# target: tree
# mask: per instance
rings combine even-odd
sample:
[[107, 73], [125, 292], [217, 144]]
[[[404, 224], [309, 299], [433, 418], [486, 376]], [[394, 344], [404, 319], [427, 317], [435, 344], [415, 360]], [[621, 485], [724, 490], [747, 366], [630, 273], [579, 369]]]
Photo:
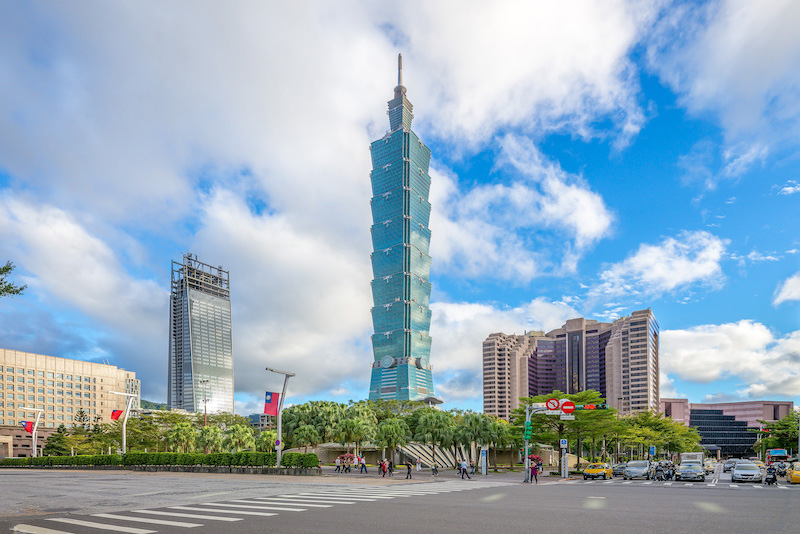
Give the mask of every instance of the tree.
[[255, 440], [252, 428], [248, 425], [236, 424], [227, 429], [225, 443], [228, 449], [234, 452], [241, 452], [246, 449], [255, 449]]
[[349, 455], [350, 449], [350, 444], [353, 443], [359, 442], [364, 439], [368, 432], [368, 426], [364, 421], [357, 419], [345, 419], [340, 421], [335, 428], [335, 439], [339, 440], [340, 443], [347, 446], [347, 452]]
[[12, 282], [8, 281], [8, 277], [15, 268], [14, 264], [8, 260], [4, 266], [0, 267], [0, 298], [7, 296], [12, 296], [21, 294], [27, 287], [26, 285], [18, 286]]
[[75, 421], [75, 425], [86, 429], [89, 424], [90, 418], [88, 414], [82, 409], [84, 408], [79, 408], [76, 413], [74, 420]]
[[770, 422], [758, 420], [767, 430], [768, 437], [764, 437], [762, 440], [766, 449], [774, 448], [797, 449], [798, 439], [798, 419], [800, 412], [792, 410], [788, 415], [778, 421]]
[[451, 414], [431, 408], [424, 408], [417, 410], [418, 416], [416, 428], [415, 439], [424, 443], [430, 443], [432, 446], [433, 461], [435, 465], [436, 444], [440, 445], [452, 439], [453, 425], [453, 418]]
[[[375, 442], [382, 447], [388, 447], [392, 455], [392, 461], [394, 461], [394, 451], [399, 446], [406, 445], [410, 438], [410, 431], [407, 424], [401, 419], [397, 418], [390, 418], [382, 421], [378, 424], [375, 436]], [[384, 457], [383, 452], [381, 457]]]
[[175, 452], [180, 452], [185, 453], [194, 451], [197, 440], [197, 431], [191, 423], [187, 422], [182, 422], [175, 425], [167, 434], [166, 438], [169, 445]]
[[197, 438], [197, 447], [207, 453], [214, 453], [221, 452], [223, 447], [224, 437], [222, 430], [216, 426], [205, 426], [200, 428]]
[[70, 454], [70, 449], [67, 443], [68, 434], [63, 424], [58, 427], [55, 433], [51, 434], [47, 440], [42, 450], [42, 454], [45, 456], [65, 456]]
[[261, 431], [255, 440], [255, 449], [260, 452], [269, 452], [274, 451], [276, 447], [275, 443], [277, 440], [277, 430], [265, 430], [267, 429]]
[[298, 446], [305, 446], [305, 453], [307, 453], [308, 445], [316, 446], [320, 439], [320, 437], [314, 426], [310, 425], [303, 425], [294, 432], [294, 443]]

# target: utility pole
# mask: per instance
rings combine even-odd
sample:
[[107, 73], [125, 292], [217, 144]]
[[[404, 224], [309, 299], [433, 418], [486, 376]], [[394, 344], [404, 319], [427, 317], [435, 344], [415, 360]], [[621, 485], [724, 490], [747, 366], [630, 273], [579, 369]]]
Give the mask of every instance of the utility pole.
[[530, 469], [529, 446], [529, 442], [531, 438], [532, 430], [531, 416], [535, 414], [546, 412], [547, 408], [529, 405], [526, 405], [526, 415], [524, 435], [525, 443], [524, 447], [525, 461], [525, 476], [524, 483], [530, 483]]
[[126, 427], [131, 405], [132, 405], [133, 399], [138, 395], [133, 394], [109, 391], [109, 393], [117, 395], [129, 397], [127, 399], [122, 426], [122, 448], [123, 454], [127, 453], [126, 431]]
[[199, 383], [204, 385], [203, 391], [204, 399], [203, 397], [204, 407], [204, 427], [208, 426], [207, 425], [207, 412], [208, 392], [208, 388], [207, 384], [209, 383], [209, 379], [200, 379]]
[[32, 433], [32, 449], [31, 456], [34, 457], [38, 456], [37, 453], [37, 434], [38, 426], [39, 422], [44, 410], [32, 407], [24, 409], [36, 411], [37, 413]]
[[282, 410], [284, 403], [288, 380], [290, 378], [296, 376], [295, 373], [291, 373], [277, 370], [272, 368], [266, 368], [266, 371], [284, 375], [284, 382], [282, 392], [279, 400], [279, 404], [277, 414], [277, 429], [276, 452], [277, 463], [276, 467], [280, 468], [282, 455], [282, 445], [281, 441], [282, 437]]

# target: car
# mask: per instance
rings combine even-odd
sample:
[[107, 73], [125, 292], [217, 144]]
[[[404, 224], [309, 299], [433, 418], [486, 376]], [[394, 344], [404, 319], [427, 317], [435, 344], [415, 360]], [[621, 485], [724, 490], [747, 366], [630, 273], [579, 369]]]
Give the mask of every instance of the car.
[[609, 464], [603, 463], [594, 463], [587, 466], [584, 470], [583, 474], [584, 480], [590, 478], [594, 479], [597, 478], [601, 478], [605, 480], [613, 477], [613, 473], [612, 469]]
[[704, 461], [704, 470], [706, 474], [711, 474], [715, 471], [717, 463], [714, 460], [708, 459]]
[[732, 469], [731, 482], [763, 482], [763, 476], [759, 466], [752, 462], [737, 462], [736, 466]]
[[623, 475], [626, 465], [627, 464], [623, 463], [612, 464], [612, 476], [614, 476]]
[[751, 459], [750, 461], [755, 464], [759, 466], [760, 469], [764, 469], [765, 465], [761, 460], [757, 459]]
[[623, 473], [623, 477], [625, 480], [637, 478], [643, 478], [650, 479], [650, 465], [648, 461], [644, 460], [635, 460], [627, 462]]
[[705, 472], [703, 467], [700, 463], [694, 462], [687, 462], [679, 465], [676, 470], [675, 475], [675, 481], [684, 480], [694, 480], [705, 481]]
[[787, 472], [786, 481], [790, 484], [800, 483], [800, 462], [795, 462], [788, 465]]
[[723, 472], [727, 472], [732, 470], [735, 466], [738, 460], [738, 459], [733, 458], [725, 461], [723, 465]]

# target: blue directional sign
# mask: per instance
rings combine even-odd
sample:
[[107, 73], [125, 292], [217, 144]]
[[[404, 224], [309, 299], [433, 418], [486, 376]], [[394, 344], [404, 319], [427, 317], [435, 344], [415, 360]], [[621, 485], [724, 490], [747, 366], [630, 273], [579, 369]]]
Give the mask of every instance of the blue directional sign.
[[649, 453], [651, 456], [655, 456], [656, 452], [656, 448], [655, 446], [651, 446], [649, 452]]

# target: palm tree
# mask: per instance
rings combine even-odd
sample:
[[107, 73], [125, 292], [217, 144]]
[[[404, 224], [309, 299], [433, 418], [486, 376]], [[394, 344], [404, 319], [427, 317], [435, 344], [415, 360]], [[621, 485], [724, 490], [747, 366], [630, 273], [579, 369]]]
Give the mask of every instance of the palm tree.
[[[410, 438], [410, 431], [407, 424], [402, 419], [392, 418], [381, 421], [378, 425], [375, 437], [375, 442], [383, 447], [389, 447], [392, 455], [392, 461], [394, 461], [394, 452], [397, 446], [406, 445]], [[384, 457], [383, 451], [380, 457]]]
[[307, 453], [308, 444], [314, 446], [320, 441], [320, 437], [314, 426], [310, 425], [303, 425], [296, 429], [294, 433], [294, 442], [296, 446], [305, 446], [305, 453]]
[[452, 432], [452, 416], [448, 413], [437, 410], [433, 408], [428, 408], [419, 417], [417, 424], [417, 430], [415, 439], [424, 443], [430, 443], [432, 447], [433, 462], [435, 462], [436, 445], [448, 441]]
[[197, 438], [197, 432], [194, 426], [188, 422], [179, 422], [167, 433], [167, 442], [175, 451], [185, 453], [194, 451]]
[[229, 428], [226, 434], [226, 444], [230, 451], [240, 452], [245, 449], [251, 449], [255, 448], [255, 441], [252, 429], [250, 426], [241, 424], [235, 424]]
[[359, 424], [356, 419], [344, 419], [337, 424], [334, 431], [334, 436], [341, 444], [346, 445], [348, 455], [350, 450], [350, 444], [355, 441], [357, 435], [360, 433]]
[[199, 434], [197, 440], [198, 447], [203, 449], [206, 453], [215, 453], [221, 451], [224, 439], [223, 433], [219, 427], [215, 426], [205, 426], [200, 428]]
[[274, 450], [276, 446], [275, 443], [277, 439], [277, 431], [273, 430], [262, 430], [256, 438], [255, 443], [255, 449], [260, 452], [270, 452]]
[[510, 434], [508, 426], [505, 422], [499, 421], [493, 421], [491, 424], [491, 434], [494, 445], [493, 452], [493, 458], [494, 470], [498, 471], [497, 458], [497, 450], [500, 446], [504, 448], [510, 442]]

